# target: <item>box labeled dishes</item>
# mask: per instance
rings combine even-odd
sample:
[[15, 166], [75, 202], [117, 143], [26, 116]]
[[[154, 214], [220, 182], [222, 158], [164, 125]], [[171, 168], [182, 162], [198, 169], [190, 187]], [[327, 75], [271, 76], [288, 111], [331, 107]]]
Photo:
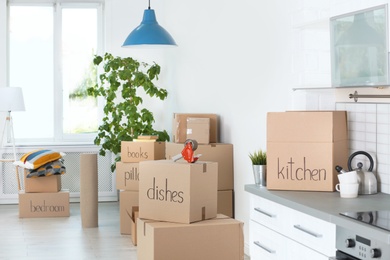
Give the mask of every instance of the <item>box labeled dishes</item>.
[[140, 170], [142, 174], [139, 187], [139, 218], [180, 223], [190, 223], [216, 217], [217, 213], [217, 184], [218, 164], [215, 162], [204, 162], [198, 161], [194, 163], [182, 162], [174, 162], [170, 160], [159, 160], [155, 161], [146, 161], [140, 162]]

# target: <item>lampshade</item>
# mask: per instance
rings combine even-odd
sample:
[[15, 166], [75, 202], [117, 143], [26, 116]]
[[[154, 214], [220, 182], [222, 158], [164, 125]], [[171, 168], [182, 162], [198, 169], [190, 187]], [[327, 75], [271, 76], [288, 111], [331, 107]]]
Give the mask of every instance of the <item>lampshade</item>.
[[169, 45], [176, 46], [177, 44], [169, 33], [162, 27], [157, 23], [156, 16], [154, 10], [149, 8], [144, 11], [143, 19], [140, 25], [133, 30], [126, 39], [121, 47], [132, 47], [140, 45]]
[[0, 111], [24, 111], [25, 109], [23, 96], [22, 89], [18, 87], [0, 87]]

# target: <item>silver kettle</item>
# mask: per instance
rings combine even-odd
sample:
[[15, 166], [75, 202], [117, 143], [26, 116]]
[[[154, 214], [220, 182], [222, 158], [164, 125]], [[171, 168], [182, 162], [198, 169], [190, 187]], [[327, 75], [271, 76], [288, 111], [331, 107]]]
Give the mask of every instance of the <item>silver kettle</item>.
[[[374, 162], [372, 156], [368, 153], [364, 151], [357, 151], [350, 156], [348, 160], [348, 167], [349, 171], [357, 171], [358, 178], [359, 184], [359, 189], [358, 194], [376, 194], [377, 192], [377, 179], [375, 175], [372, 171], [374, 166]], [[352, 162], [353, 158], [357, 155], [364, 155], [368, 158], [370, 162], [370, 165], [367, 172], [362, 169], [363, 167], [363, 163], [358, 161], [357, 166], [358, 168], [353, 169], [352, 166]]]

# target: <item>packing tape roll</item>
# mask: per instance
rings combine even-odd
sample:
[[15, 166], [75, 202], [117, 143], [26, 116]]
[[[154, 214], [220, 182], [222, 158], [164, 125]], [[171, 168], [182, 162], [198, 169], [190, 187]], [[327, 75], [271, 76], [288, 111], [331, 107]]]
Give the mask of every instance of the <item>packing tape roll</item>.
[[82, 224], [82, 228], [87, 228], [98, 227], [98, 182], [97, 159], [97, 154], [81, 154], [80, 159], [80, 208]]

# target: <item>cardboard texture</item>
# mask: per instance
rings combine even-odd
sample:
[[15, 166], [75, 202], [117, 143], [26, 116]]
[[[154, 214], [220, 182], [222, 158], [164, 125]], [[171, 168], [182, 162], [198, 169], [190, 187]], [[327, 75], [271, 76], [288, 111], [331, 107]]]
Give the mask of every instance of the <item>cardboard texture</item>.
[[62, 190], [62, 191], [55, 193], [26, 193], [23, 191], [19, 191], [19, 218], [29, 218], [52, 217], [70, 217], [69, 200], [69, 191]]
[[222, 214], [232, 218], [234, 217], [234, 194], [233, 190], [227, 190], [223, 191], [218, 191], [217, 196], [218, 205], [217, 206], [217, 212], [218, 214]]
[[188, 114], [180, 113], [174, 113], [173, 118], [172, 135], [173, 139], [172, 137], [173, 142], [179, 143], [183, 143], [188, 139], [187, 136], [187, 119], [190, 118], [209, 118], [210, 120], [210, 125], [209, 142], [212, 143], [216, 143], [219, 141], [218, 126], [218, 115], [214, 114], [198, 114], [192, 113]]
[[348, 139], [347, 116], [345, 111], [294, 111], [289, 112], [274, 112], [268, 113], [267, 120], [267, 188], [273, 190], [328, 191], [334, 191], [338, 181], [335, 169], [335, 165], [345, 165], [348, 160]]
[[191, 117], [187, 118], [187, 139], [191, 139], [196, 140], [198, 144], [209, 144], [210, 142], [210, 118], [194, 118]]
[[119, 194], [120, 219], [120, 233], [124, 235], [130, 235], [131, 233], [131, 229], [132, 219], [131, 221], [133, 207], [139, 205], [139, 192], [137, 191], [120, 191]]
[[139, 193], [139, 204], [140, 208], [139, 215], [140, 218], [181, 223], [190, 223], [216, 217], [217, 213], [217, 180], [218, 164], [214, 162], [199, 162], [194, 163], [182, 162], [175, 162], [167, 160], [159, 160], [157, 161], [146, 161], [140, 162], [140, 170], [143, 176], [140, 180]]
[[133, 207], [132, 207], [131, 224], [131, 237], [133, 245], [137, 246], [137, 220], [139, 216], [139, 207], [137, 206]]
[[[234, 190], [234, 177], [233, 154], [233, 144], [217, 143], [213, 143], [207, 145], [203, 144], [199, 144], [195, 154], [202, 154], [199, 160], [206, 161], [212, 161], [218, 163], [218, 190]], [[177, 143], [167, 142], [166, 145], [166, 158], [170, 160], [174, 156], [181, 153], [185, 145]], [[186, 161], [182, 159], [178, 161]]]
[[32, 178], [27, 178], [25, 177], [29, 174], [28, 170], [24, 169], [24, 189], [26, 193], [35, 192], [46, 193], [59, 192], [61, 189], [61, 175], [55, 175], [42, 177]]
[[165, 222], [159, 222], [151, 220], [138, 219], [137, 229], [138, 227], [138, 246], [137, 251], [138, 255], [138, 259], [147, 260], [191, 260], [208, 259], [239, 260], [244, 259], [244, 250], [243, 223], [231, 218], [228, 218], [219, 214], [217, 218], [189, 224], [181, 224]]
[[165, 158], [165, 142], [141, 142], [121, 141], [121, 162], [132, 163], [148, 160], [159, 160]]
[[98, 179], [97, 158], [97, 154], [81, 154], [80, 157], [80, 209], [82, 224], [82, 228], [90, 228], [98, 226]]
[[139, 189], [139, 163], [131, 163], [117, 162], [116, 165], [116, 188], [119, 190], [127, 190], [138, 191]]

